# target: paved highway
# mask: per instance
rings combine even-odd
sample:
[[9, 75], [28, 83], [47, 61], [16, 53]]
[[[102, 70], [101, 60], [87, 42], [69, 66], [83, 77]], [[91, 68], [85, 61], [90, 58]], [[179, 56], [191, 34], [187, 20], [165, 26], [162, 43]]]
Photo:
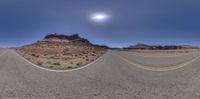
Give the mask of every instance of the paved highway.
[[[200, 99], [200, 60], [198, 54], [199, 53], [193, 54], [184, 55], [178, 58], [174, 58], [174, 62], [170, 60], [165, 64], [161, 63], [155, 59], [150, 59], [150, 60], [157, 63], [148, 64], [154, 69], [151, 70], [147, 69], [148, 62], [144, 63], [140, 60], [138, 60], [136, 56], [132, 56], [126, 52], [109, 51], [104, 55], [97, 61], [91, 64], [84, 68], [73, 71], [59, 72], [45, 70], [34, 66], [29, 63], [22, 58], [14, 51], [9, 49], [7, 50], [0, 50], [0, 99]], [[166, 66], [170, 68], [169, 64], [174, 66], [173, 69], [166, 69]], [[161, 64], [161, 65], [153, 67], [153, 64]], [[162, 71], [157, 71], [156, 67], [157, 68], [162, 69]], [[144, 61], [149, 59], [143, 58]], [[175, 61], [176, 59], [180, 61]], [[179, 68], [174, 68], [179, 66]], [[140, 68], [143, 66], [144, 68]]]

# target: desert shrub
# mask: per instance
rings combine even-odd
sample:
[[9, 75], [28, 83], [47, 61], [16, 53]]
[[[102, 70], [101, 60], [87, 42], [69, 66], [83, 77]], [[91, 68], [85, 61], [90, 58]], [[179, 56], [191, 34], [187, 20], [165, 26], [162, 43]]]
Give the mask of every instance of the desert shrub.
[[69, 66], [66, 68], [71, 69], [72, 69], [72, 66]]
[[84, 63], [81, 62], [79, 62], [75, 65], [82, 65]]
[[89, 61], [89, 59], [86, 59], [86, 61]]
[[80, 56], [78, 57], [76, 58], [83, 58]]
[[69, 48], [65, 48], [64, 51], [64, 52], [68, 52], [69, 50]]
[[54, 66], [49, 66], [49, 68], [54, 68]]
[[52, 58], [56, 58], [53, 56], [49, 57]]
[[43, 63], [43, 61], [42, 60], [38, 60], [36, 63], [38, 64], [36, 65], [42, 65]]
[[95, 56], [97, 55], [93, 53], [90, 55]]
[[48, 64], [51, 64], [51, 61], [47, 61]]
[[65, 52], [64, 51], [63, 55], [71, 55], [71, 53]]
[[32, 55], [30, 56], [39, 57], [39, 55], [34, 54], [30, 54]]
[[69, 60], [73, 58], [67, 57], [65, 57], [64, 60]]
[[54, 63], [52, 64], [54, 65], [62, 65], [58, 62]]
[[80, 63], [76, 63], [77, 66], [81, 64]]
[[82, 51], [82, 54], [87, 54], [87, 52], [86, 51]]

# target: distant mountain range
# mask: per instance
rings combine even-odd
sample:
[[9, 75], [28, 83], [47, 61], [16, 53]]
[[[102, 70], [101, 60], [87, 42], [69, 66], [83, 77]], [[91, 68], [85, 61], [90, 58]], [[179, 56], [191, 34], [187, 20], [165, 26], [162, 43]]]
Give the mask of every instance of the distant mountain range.
[[[29, 45], [25, 45], [24, 47], [31, 46], [37, 46], [48, 47], [46, 48], [54, 46], [55, 47], [57, 46], [64, 47], [72, 45], [81, 46], [85, 45], [86, 46], [94, 46], [103, 48], [107, 48], [108, 49], [109, 47], [105, 45], [101, 45], [95, 44], [90, 43], [90, 41], [86, 39], [81, 37], [77, 34], [70, 35], [66, 35], [54, 33], [55, 34], [50, 34], [46, 35], [43, 39], [39, 41]], [[152, 45], [142, 44], [138, 43], [140, 44], [133, 45], [126, 47], [123, 48], [126, 49], [145, 49], [158, 50], [162, 50], [179, 49], [198, 49], [200, 48], [196, 46], [186, 45]], [[119, 48], [114, 48], [117, 49]]]
[[144, 49], [159, 50], [163, 50], [178, 49], [197, 49], [200, 47], [188, 45], [163, 45], [165, 46], [161, 45], [154, 45], [140, 44], [135, 44], [137, 45], [133, 45], [125, 48], [126, 49]]

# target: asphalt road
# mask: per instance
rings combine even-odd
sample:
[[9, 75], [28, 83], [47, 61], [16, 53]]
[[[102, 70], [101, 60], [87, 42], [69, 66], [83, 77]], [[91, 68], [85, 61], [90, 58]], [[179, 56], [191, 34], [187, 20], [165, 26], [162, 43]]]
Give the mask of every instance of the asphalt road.
[[[199, 53], [187, 55], [182, 56], [182, 61], [170, 61], [170, 65], [174, 65], [178, 64], [182, 65], [181, 68], [174, 69], [165, 71], [165, 65], [163, 70], [164, 71], [154, 71], [144, 69], [146, 68], [141, 68], [131, 63], [138, 60], [134, 60], [130, 55], [125, 52], [109, 51], [100, 59], [94, 63], [89, 65], [86, 67], [78, 70], [66, 72], [57, 72], [44, 70], [34, 66], [27, 62], [17, 55], [15, 51], [11, 50], [0, 50], [0, 99], [200, 99], [200, 58], [193, 59], [196, 57], [198, 57]], [[159, 64], [162, 61], [150, 60], [154, 61]], [[162, 66], [155, 66], [155, 68], [163, 68]], [[191, 60], [194, 60], [185, 65], [186, 62]], [[142, 65], [142, 61], [138, 62]], [[146, 62], [145, 65], [149, 65]], [[149, 60], [145, 58], [144, 60]], [[151, 66], [154, 64], [150, 64]]]

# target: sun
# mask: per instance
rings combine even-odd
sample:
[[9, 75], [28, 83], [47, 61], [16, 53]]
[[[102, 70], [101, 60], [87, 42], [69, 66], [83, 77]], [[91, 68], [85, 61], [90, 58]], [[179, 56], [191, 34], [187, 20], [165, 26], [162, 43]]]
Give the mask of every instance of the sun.
[[109, 17], [107, 14], [103, 13], [96, 13], [91, 15], [91, 19], [96, 22], [102, 22], [106, 21]]

